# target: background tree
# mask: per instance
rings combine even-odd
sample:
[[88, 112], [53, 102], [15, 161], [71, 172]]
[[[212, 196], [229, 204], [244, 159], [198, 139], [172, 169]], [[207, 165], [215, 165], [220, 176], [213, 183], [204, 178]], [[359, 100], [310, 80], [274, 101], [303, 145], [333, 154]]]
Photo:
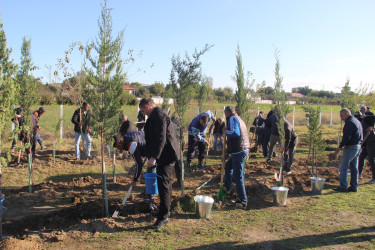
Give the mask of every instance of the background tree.
[[237, 103], [237, 106], [236, 106], [238, 114], [243, 119], [246, 124], [248, 124], [250, 120], [250, 116], [249, 112], [251, 105], [251, 103], [248, 97], [249, 97], [249, 90], [246, 85], [245, 87], [245, 79], [243, 66], [242, 62], [242, 58], [239, 45], [237, 45], [236, 59], [237, 63], [236, 71], [235, 76], [235, 80], [237, 85], [237, 89], [235, 95], [235, 99]]
[[27, 40], [24, 36], [21, 49], [21, 63], [16, 77], [16, 81], [19, 87], [18, 100], [19, 105], [23, 108], [24, 118], [26, 126], [31, 126], [31, 106], [37, 102], [38, 98], [37, 91], [38, 93], [39, 82], [29, 73], [36, 68], [32, 63], [31, 52], [31, 39]]
[[357, 109], [357, 105], [355, 93], [351, 91], [351, 89], [349, 85], [350, 81], [348, 78], [345, 84], [342, 88], [341, 93], [341, 98], [340, 96], [341, 102], [341, 107], [344, 108], [348, 108], [352, 113], [353, 114]]
[[200, 83], [202, 79], [201, 71], [200, 67], [201, 67], [200, 57], [210, 49], [213, 45], [206, 44], [202, 50], [200, 51], [195, 50], [191, 58], [186, 52], [184, 61], [178, 56], [173, 56], [171, 60], [172, 64], [172, 68], [170, 76], [171, 83], [175, 109], [179, 117], [180, 117], [182, 126], [185, 126], [185, 114], [187, 110], [189, 102], [192, 98], [194, 90], [194, 86]]
[[[112, 36], [112, 22], [111, 11], [107, 8], [105, 0], [101, 13], [101, 16], [98, 22], [99, 30], [98, 36], [95, 42], [86, 48], [86, 56], [91, 65], [86, 67], [88, 82], [84, 89], [84, 97], [89, 102], [92, 107], [92, 111], [93, 129], [100, 132], [101, 140], [102, 179], [103, 181], [103, 195], [105, 214], [108, 217], [108, 205], [106, 189], [106, 177], [104, 161], [104, 143], [109, 140], [114, 133], [118, 132], [119, 123], [118, 116], [121, 110], [120, 97], [123, 90], [123, 85], [125, 81], [125, 75], [123, 72], [121, 53], [123, 46], [123, 42], [124, 30], [122, 30], [114, 40]], [[92, 49], [97, 52], [92, 54]]]
[[149, 87], [149, 92], [150, 90], [151, 95], [156, 96], [162, 96], [165, 90], [164, 84], [161, 82], [156, 82]]
[[200, 112], [201, 112], [205, 111], [206, 107], [205, 102], [207, 101], [209, 88], [208, 85], [208, 79], [207, 77], [203, 77], [202, 81], [200, 85], [199, 92], [197, 99], [198, 101], [198, 105]]

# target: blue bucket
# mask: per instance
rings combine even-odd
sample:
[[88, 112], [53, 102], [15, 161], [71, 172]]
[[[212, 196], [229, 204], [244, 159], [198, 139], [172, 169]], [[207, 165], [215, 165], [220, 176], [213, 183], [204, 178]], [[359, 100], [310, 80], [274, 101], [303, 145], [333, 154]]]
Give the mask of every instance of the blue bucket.
[[3, 216], [3, 205], [5, 198], [6, 197], [1, 197], [1, 216]]
[[158, 194], [157, 178], [157, 174], [155, 173], [146, 173], [148, 174], [144, 174], [145, 183], [146, 187], [146, 193], [149, 194]]

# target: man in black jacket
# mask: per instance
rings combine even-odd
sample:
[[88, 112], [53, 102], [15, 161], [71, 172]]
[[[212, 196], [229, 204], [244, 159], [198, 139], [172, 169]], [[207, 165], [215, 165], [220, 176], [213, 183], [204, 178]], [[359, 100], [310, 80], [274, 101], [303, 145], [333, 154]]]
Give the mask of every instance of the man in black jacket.
[[15, 116], [10, 120], [15, 124], [15, 128], [18, 128], [19, 131], [16, 133], [15, 134], [15, 139], [13, 139], [11, 149], [12, 153], [16, 147], [17, 142], [17, 138], [18, 139], [22, 141], [22, 140], [20, 136], [22, 133], [22, 131], [21, 131], [23, 127], [24, 119], [22, 115], [23, 110], [22, 107], [18, 107], [20, 108], [17, 108]]
[[31, 151], [33, 160], [35, 158], [36, 150], [37, 139], [39, 130], [41, 130], [41, 128], [38, 124], [40, 118], [46, 111], [46, 109], [42, 107], [39, 108], [39, 109], [33, 112], [32, 117], [32, 127], [31, 146]]
[[83, 138], [86, 142], [86, 155], [88, 159], [91, 159], [91, 148], [92, 140], [89, 133], [91, 132], [90, 124], [91, 112], [89, 103], [83, 101], [82, 108], [78, 108], [74, 113], [71, 121], [74, 125], [75, 137], [75, 158], [76, 160], [80, 159], [80, 153], [79, 146], [82, 135]]
[[147, 164], [150, 168], [152, 166], [157, 168], [158, 179], [157, 180], [160, 198], [160, 207], [157, 220], [153, 226], [153, 228], [157, 229], [165, 225], [169, 222], [168, 218], [170, 209], [172, 189], [172, 170], [176, 161], [180, 159], [179, 147], [171, 121], [166, 112], [160, 108], [156, 106], [151, 98], [144, 98], [139, 102], [139, 107], [143, 114], [148, 116], [148, 118], [144, 128], [145, 133], [146, 145], [148, 156], [148, 160]]
[[131, 122], [128, 118], [126, 114], [123, 114], [122, 121], [123, 121], [121, 126], [120, 129], [120, 133], [123, 137], [124, 136], [130, 131], [132, 131], [132, 126]]

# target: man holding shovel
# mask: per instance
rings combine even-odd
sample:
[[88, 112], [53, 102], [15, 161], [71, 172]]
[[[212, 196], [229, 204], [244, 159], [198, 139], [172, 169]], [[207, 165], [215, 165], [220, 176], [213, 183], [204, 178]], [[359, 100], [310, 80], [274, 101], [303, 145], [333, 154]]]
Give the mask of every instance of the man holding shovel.
[[[340, 186], [334, 190], [336, 191], [341, 192], [357, 192], [358, 186], [358, 160], [359, 154], [361, 150], [362, 134], [362, 128], [361, 124], [355, 117], [351, 115], [351, 111], [345, 108], [340, 111], [340, 117], [345, 123], [343, 130], [343, 135], [342, 140], [335, 152], [336, 156], [343, 148], [343, 156], [340, 163], [339, 168], [339, 174]], [[351, 176], [350, 187], [348, 188], [347, 178], [348, 168], [351, 172]]]
[[89, 103], [83, 101], [82, 108], [78, 108], [74, 113], [71, 121], [74, 125], [75, 137], [75, 159], [78, 160], [80, 159], [80, 151], [79, 146], [82, 135], [83, 138], [86, 142], [86, 155], [88, 159], [91, 159], [91, 148], [92, 140], [89, 133], [91, 132], [90, 124], [91, 112]]
[[211, 119], [215, 122], [216, 120], [213, 113], [209, 110], [202, 113], [195, 117], [190, 124], [188, 128], [188, 140], [187, 163], [187, 167], [191, 169], [191, 162], [194, 157], [195, 153], [195, 147], [198, 146], [198, 169], [203, 171], [204, 167], [202, 163], [205, 156], [206, 147], [210, 143], [205, 139], [205, 135], [207, 130], [208, 125]]
[[299, 138], [293, 127], [289, 122], [289, 121], [285, 120], [284, 123], [285, 138], [284, 153], [284, 162], [283, 167], [287, 175], [291, 175], [291, 168], [294, 160], [294, 156], [299, 140]]
[[[123, 136], [119, 135], [114, 136], [114, 142], [113, 147], [118, 149], [119, 151], [126, 150], [132, 155], [135, 162], [135, 173], [131, 184], [134, 188], [137, 186], [137, 182], [142, 170], [144, 163], [141, 158], [147, 156], [146, 149], [146, 144], [144, 131], [130, 131]], [[149, 201], [146, 202], [148, 207], [151, 212], [158, 210], [154, 202], [154, 195], [150, 194], [149, 197]], [[147, 167], [147, 173], [156, 173], [156, 167]]]
[[172, 170], [175, 165], [176, 161], [180, 160], [180, 153], [179, 145], [176, 138], [175, 132], [172, 126], [171, 121], [167, 113], [159, 107], [157, 107], [151, 98], [144, 98], [139, 102], [139, 107], [143, 114], [148, 116], [144, 129], [146, 144], [146, 151], [148, 156], [147, 167], [156, 167], [157, 176], [157, 181], [160, 199], [160, 206], [157, 220], [153, 226], [153, 228], [158, 229], [169, 223], [169, 215], [171, 202], [172, 188]]
[[224, 111], [227, 122], [227, 127], [223, 129], [223, 134], [225, 133], [227, 137], [227, 153], [226, 158], [230, 153], [230, 156], [227, 160], [225, 164], [225, 182], [224, 187], [226, 190], [226, 192], [230, 191], [232, 186], [232, 181], [233, 179], [236, 185], [237, 194], [239, 199], [235, 202], [236, 206], [242, 209], [246, 209], [247, 205], [247, 197], [245, 188], [244, 177], [244, 172], [245, 164], [247, 157], [249, 153], [250, 144], [246, 125], [242, 119], [235, 113], [235, 107], [227, 106]]

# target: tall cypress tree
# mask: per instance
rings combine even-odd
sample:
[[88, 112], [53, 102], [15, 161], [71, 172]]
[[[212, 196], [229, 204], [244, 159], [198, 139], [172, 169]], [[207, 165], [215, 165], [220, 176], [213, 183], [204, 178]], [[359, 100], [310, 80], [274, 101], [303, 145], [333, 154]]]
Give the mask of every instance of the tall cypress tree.
[[[118, 115], [121, 110], [120, 98], [125, 78], [125, 74], [122, 66], [121, 53], [123, 46], [123, 42], [124, 30], [122, 30], [114, 40], [112, 36], [112, 22], [111, 11], [107, 8], [105, 0], [101, 13], [101, 16], [98, 22], [99, 29], [98, 38], [86, 50], [86, 56], [90, 63], [91, 67], [86, 67], [88, 83], [85, 87], [84, 96], [89, 102], [92, 108], [93, 129], [99, 132], [101, 136], [101, 148], [103, 187], [103, 196], [105, 211], [105, 215], [108, 216], [108, 205], [106, 189], [106, 177], [104, 159], [104, 145], [117, 130], [118, 120]], [[92, 55], [92, 49], [96, 52], [95, 55]]]
[[36, 103], [37, 99], [37, 92], [38, 82], [30, 73], [34, 68], [32, 61], [31, 54], [31, 39], [27, 40], [24, 36], [21, 49], [21, 63], [16, 78], [19, 89], [18, 99], [19, 105], [23, 108], [24, 112], [24, 119], [27, 126], [31, 126], [31, 106]]
[[236, 59], [237, 63], [236, 71], [235, 76], [235, 80], [237, 85], [237, 89], [235, 95], [235, 99], [237, 103], [237, 106], [236, 106], [239, 117], [240, 115], [245, 122], [246, 123], [248, 123], [250, 119], [249, 112], [251, 104], [249, 99], [247, 98], [248, 96], [249, 91], [246, 87], [245, 85], [245, 81], [244, 70], [242, 62], [242, 58], [239, 45], [237, 45]]

